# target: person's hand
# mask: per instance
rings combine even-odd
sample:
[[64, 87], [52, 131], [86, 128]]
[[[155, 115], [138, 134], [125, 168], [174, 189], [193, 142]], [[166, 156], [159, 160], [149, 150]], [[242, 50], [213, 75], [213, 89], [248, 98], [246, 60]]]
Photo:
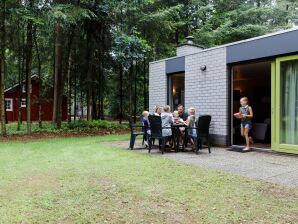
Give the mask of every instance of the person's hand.
[[241, 114], [242, 118], [244, 118], [248, 115], [245, 114]]

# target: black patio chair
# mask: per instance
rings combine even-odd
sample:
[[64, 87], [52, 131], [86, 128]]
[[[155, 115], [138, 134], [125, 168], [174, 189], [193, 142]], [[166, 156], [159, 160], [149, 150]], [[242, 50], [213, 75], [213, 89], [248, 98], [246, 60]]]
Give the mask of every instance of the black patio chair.
[[[143, 125], [139, 125], [133, 124], [132, 120], [129, 117], [129, 123], [131, 135], [130, 140], [130, 147], [128, 147], [132, 150], [133, 150], [135, 142], [137, 136], [142, 135], [140, 136], [144, 136], [145, 134], [143, 130]], [[142, 128], [142, 131], [136, 130], [139, 129]]]
[[[162, 136], [162, 129], [168, 129], [162, 127], [162, 121], [160, 116], [153, 115], [149, 115], [148, 120], [149, 118], [150, 128], [149, 143], [149, 147], [148, 152], [150, 153], [151, 151], [153, 139], [157, 139], [160, 141], [159, 148], [163, 154], [165, 150], [166, 139], [167, 141], [168, 136]], [[171, 128], [170, 126], [169, 128]]]
[[189, 133], [188, 136], [192, 138], [194, 141], [196, 150], [196, 154], [202, 147], [205, 139], [208, 149], [209, 153], [211, 153], [211, 148], [210, 143], [209, 132], [211, 120], [211, 116], [209, 115], [202, 115], [201, 117], [200, 115], [196, 123], [196, 127], [194, 128], [187, 128], [190, 129], [195, 129], [196, 131], [197, 132], [193, 134]]

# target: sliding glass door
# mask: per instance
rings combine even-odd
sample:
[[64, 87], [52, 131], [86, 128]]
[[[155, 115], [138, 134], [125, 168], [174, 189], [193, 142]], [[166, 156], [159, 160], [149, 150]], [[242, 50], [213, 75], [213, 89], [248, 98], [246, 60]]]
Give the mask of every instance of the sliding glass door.
[[178, 73], [174, 74], [168, 75], [168, 104], [171, 106], [172, 110], [176, 110], [178, 105], [180, 104], [184, 105], [185, 91], [185, 74], [183, 73]]
[[275, 94], [274, 101], [275, 107], [274, 111], [275, 121], [273, 138], [275, 149], [279, 151], [294, 153], [298, 153], [298, 55], [296, 56], [291, 56], [279, 58], [276, 61], [275, 80], [274, 85], [275, 91], [272, 93]]

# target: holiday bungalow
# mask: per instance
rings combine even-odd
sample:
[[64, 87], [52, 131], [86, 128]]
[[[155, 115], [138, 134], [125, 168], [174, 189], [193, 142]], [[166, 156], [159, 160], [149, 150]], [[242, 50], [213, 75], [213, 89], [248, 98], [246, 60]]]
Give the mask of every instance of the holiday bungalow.
[[178, 104], [184, 104], [186, 109], [194, 105], [199, 115], [208, 114], [212, 116], [212, 124], [210, 128], [213, 144], [225, 146], [232, 146], [237, 147], [242, 145], [244, 141], [240, 137], [239, 120], [234, 118], [232, 114], [239, 110], [239, 99], [244, 96], [248, 97], [254, 112], [252, 135], [255, 140], [254, 148], [270, 148], [277, 151], [292, 153], [298, 153], [298, 28], [291, 29], [233, 43], [207, 49], [194, 44], [191, 38], [187, 38], [187, 42], [177, 47], [177, 56], [150, 63], [149, 92], [149, 104], [152, 109], [156, 105], [164, 105], [169, 104], [172, 108], [176, 108]]
[[[22, 121], [26, 121], [26, 115], [27, 117], [26, 108], [26, 88], [24, 81], [21, 86], [17, 84], [5, 90], [5, 99], [6, 117], [7, 121], [18, 121], [19, 108], [21, 109], [21, 115]], [[33, 75], [31, 79], [32, 79], [31, 88], [31, 120], [36, 122], [39, 118], [38, 113], [39, 115], [39, 107], [38, 100], [40, 92], [40, 83], [37, 75]], [[53, 110], [53, 88], [50, 88], [44, 95], [42, 98], [41, 103], [42, 121], [48, 121], [52, 120]], [[67, 97], [63, 95], [62, 104], [62, 120], [67, 120]], [[19, 106], [19, 100], [21, 97], [21, 105]]]

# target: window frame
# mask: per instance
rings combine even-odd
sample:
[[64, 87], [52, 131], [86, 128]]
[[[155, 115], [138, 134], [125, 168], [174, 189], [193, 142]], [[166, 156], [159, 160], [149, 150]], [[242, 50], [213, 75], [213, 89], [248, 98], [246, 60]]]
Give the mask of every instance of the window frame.
[[[23, 98], [21, 100], [21, 108], [26, 108], [26, 104], [27, 106], [26, 101], [26, 100], [27, 99]], [[25, 105], [22, 104], [23, 100], [25, 103]]]
[[[5, 111], [12, 112], [13, 110], [13, 99], [11, 98], [5, 98]], [[11, 102], [10, 103], [10, 109], [7, 109], [6, 104], [7, 101]]]

